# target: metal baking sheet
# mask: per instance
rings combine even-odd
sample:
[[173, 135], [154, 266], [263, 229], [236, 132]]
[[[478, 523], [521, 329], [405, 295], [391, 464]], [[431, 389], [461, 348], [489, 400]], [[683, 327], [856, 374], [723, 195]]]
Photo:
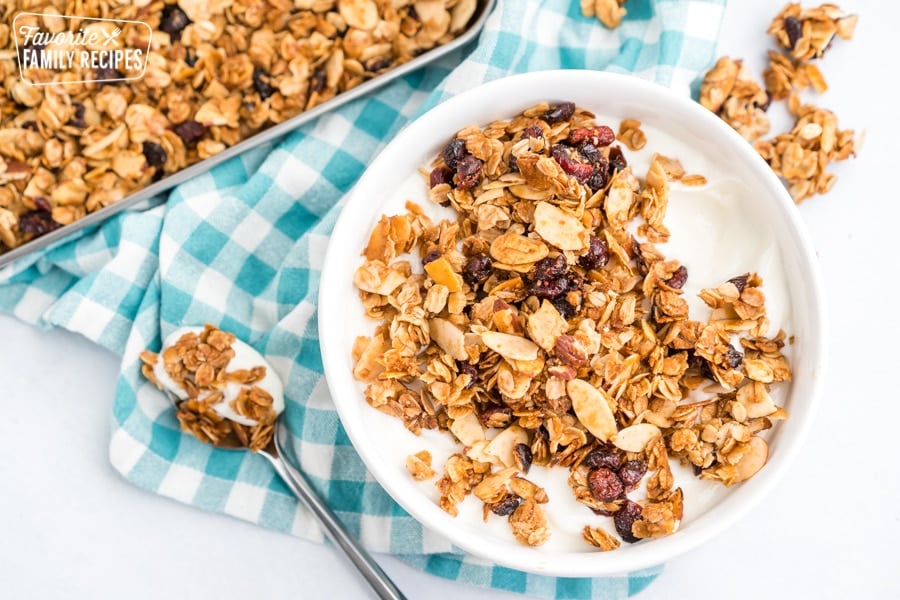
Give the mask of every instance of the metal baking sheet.
[[479, 34], [497, 0], [481, 0], [467, 30], [454, 40], [426, 52], [408, 62], [336, 96], [336, 97], [252, 136], [214, 156], [199, 162], [164, 178], [130, 195], [115, 203], [0, 255], [0, 267], [47, 246], [77, 231], [100, 223], [117, 213], [130, 208], [147, 208], [165, 201], [163, 192], [249, 149], [273, 140], [307, 123], [332, 110], [379, 88], [390, 82], [434, 61], [470, 42]]

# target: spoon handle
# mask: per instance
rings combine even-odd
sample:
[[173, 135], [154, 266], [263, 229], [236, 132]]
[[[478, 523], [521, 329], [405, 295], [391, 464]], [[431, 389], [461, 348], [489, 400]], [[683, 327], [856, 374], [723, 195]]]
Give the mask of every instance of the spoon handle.
[[406, 600], [406, 598], [381, 568], [353, 536], [349, 534], [333, 512], [321, 499], [303, 474], [288, 464], [279, 448], [278, 456], [271, 455], [267, 452], [261, 452], [272, 464], [279, 475], [291, 489], [299, 500], [311, 511], [323, 528], [330, 540], [341, 549], [371, 586], [381, 600]]

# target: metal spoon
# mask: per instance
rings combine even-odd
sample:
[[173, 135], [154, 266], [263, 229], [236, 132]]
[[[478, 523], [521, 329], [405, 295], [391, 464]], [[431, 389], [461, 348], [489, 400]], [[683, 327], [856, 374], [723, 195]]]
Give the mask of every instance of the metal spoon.
[[[265, 449], [255, 452], [268, 460], [282, 479], [306, 508], [310, 510], [321, 526], [329, 539], [338, 546], [359, 571], [381, 600], [406, 600], [405, 596], [355, 538], [350, 535], [334, 513], [318, 495], [305, 476], [285, 459], [281, 438], [287, 427], [279, 417], [276, 421], [276, 430], [272, 440]], [[229, 450], [247, 450], [244, 446], [232, 445], [224, 440], [214, 447]], [[181, 401], [169, 389], [163, 389], [174, 405]]]

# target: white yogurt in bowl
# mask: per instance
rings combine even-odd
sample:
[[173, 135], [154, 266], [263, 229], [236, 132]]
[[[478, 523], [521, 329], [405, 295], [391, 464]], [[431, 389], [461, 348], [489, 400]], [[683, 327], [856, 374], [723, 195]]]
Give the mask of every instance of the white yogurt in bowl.
[[[655, 85], [629, 77], [583, 71], [557, 71], [528, 74], [486, 84], [443, 103], [410, 125], [380, 154], [352, 192], [334, 232], [324, 266], [320, 289], [319, 322], [325, 371], [333, 398], [349, 437], [375, 477], [402, 506], [429, 529], [476, 556], [517, 569], [559, 576], [595, 576], [615, 574], [659, 564], [703, 542], [731, 523], [771, 491], [793, 457], [811, 423], [824, 360], [822, 291], [809, 241], [798, 224], [794, 206], [782, 185], [746, 142], [706, 110]], [[505, 519], [483, 521], [482, 502], [470, 497], [459, 506], [460, 514], [454, 518], [439, 508], [434, 480], [415, 482], [405, 470], [405, 457], [428, 448], [439, 471], [446, 456], [461, 449], [450, 435], [427, 430], [419, 437], [408, 432], [399, 420], [380, 413], [365, 403], [362, 383], [353, 380], [351, 348], [356, 336], [370, 334], [375, 324], [365, 317], [352, 280], [371, 229], [382, 214], [403, 214], [406, 200], [417, 202], [433, 216], [446, 217], [448, 213], [428, 202], [426, 186], [416, 174], [463, 127], [508, 118], [541, 101], [570, 101], [597, 114], [597, 123], [616, 127], [623, 118], [641, 119], [648, 141], [645, 150], [625, 153], [636, 174], [643, 178], [654, 152], [679, 159], [687, 172], [702, 174], [709, 182], [700, 188], [672, 184], [665, 223], [671, 233], [670, 241], [657, 247], [670, 259], [677, 259], [689, 269], [683, 297], [689, 302], [692, 320], [705, 320], [710, 311], [695, 293], [750, 271], [762, 275], [771, 336], [781, 327], [798, 341], [784, 352], [792, 363], [794, 381], [772, 389], [775, 402], [786, 407], [791, 417], [775, 426], [769, 435], [769, 463], [750, 480], [726, 489], [719, 483], [699, 480], [688, 471], [673, 465], [677, 486], [683, 487], [685, 512], [679, 531], [670, 536], [624, 546], [602, 554], [580, 539], [584, 525], [610, 528], [609, 518], [597, 516], [576, 501], [566, 481], [569, 469], [532, 468], [527, 477], [545, 488], [550, 500], [544, 508], [552, 535], [542, 547], [524, 547], [515, 540]]]

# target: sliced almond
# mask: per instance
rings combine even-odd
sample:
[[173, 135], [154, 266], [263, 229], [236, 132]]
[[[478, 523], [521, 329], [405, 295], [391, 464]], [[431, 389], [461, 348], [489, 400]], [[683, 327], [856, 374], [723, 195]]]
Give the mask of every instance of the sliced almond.
[[485, 331], [481, 337], [483, 343], [489, 348], [500, 354], [503, 358], [513, 360], [528, 361], [536, 359], [538, 355], [539, 347], [533, 342], [521, 336], [491, 331]]
[[497, 237], [491, 244], [490, 251], [492, 258], [499, 262], [511, 265], [520, 265], [528, 263], [533, 263], [546, 257], [549, 253], [549, 249], [544, 243], [513, 232], [507, 232]]
[[604, 207], [606, 214], [611, 226], [615, 228], [622, 228], [629, 222], [629, 215], [636, 198], [635, 194], [630, 184], [624, 179], [617, 177], [612, 182], [606, 196]]
[[614, 443], [616, 447], [627, 452], [642, 452], [652, 440], [661, 435], [661, 431], [657, 426], [650, 423], [642, 423], [621, 429], [615, 436]]
[[739, 482], [747, 480], [757, 473], [766, 463], [768, 456], [768, 446], [766, 442], [763, 438], [754, 435], [747, 444], [748, 448], [739, 461], [735, 466], [736, 474], [734, 482]]
[[449, 427], [451, 431], [464, 446], [471, 446], [484, 439], [484, 430], [475, 413], [469, 412], [451, 421]]
[[516, 467], [515, 448], [518, 444], [527, 444], [529, 440], [527, 432], [521, 427], [517, 425], [511, 425], [502, 431], [490, 441], [485, 450], [486, 454], [496, 458], [499, 463], [507, 467]]
[[496, 377], [497, 385], [497, 389], [505, 396], [511, 399], [516, 400], [523, 398], [528, 391], [532, 381], [533, 377], [514, 371], [508, 362], [503, 361], [498, 368]]
[[546, 202], [539, 202], [534, 211], [534, 230], [546, 241], [559, 249], [580, 251], [586, 248], [588, 240], [587, 230], [576, 216]]
[[468, 360], [468, 355], [465, 349], [465, 334], [455, 325], [449, 321], [441, 318], [433, 318], [429, 320], [429, 332], [432, 339], [439, 347], [456, 360], [464, 361]]
[[447, 287], [450, 292], [458, 292], [462, 290], [462, 277], [454, 271], [451, 264], [445, 257], [442, 256], [425, 264], [424, 268], [427, 273], [434, 281]]
[[568, 330], [568, 323], [548, 300], [544, 299], [539, 309], [527, 317], [527, 330], [529, 337], [533, 340], [543, 349], [548, 352], [554, 348], [557, 338]]
[[573, 408], [578, 419], [587, 430], [601, 441], [608, 441], [616, 435], [617, 431], [616, 421], [604, 392], [585, 381], [580, 379], [572, 379], [567, 384], [567, 391], [572, 401]]
[[389, 267], [382, 262], [377, 261], [368, 261], [356, 270], [354, 277], [354, 284], [361, 290], [382, 295], [388, 295], [405, 282], [407, 278], [404, 274], [395, 269]]

